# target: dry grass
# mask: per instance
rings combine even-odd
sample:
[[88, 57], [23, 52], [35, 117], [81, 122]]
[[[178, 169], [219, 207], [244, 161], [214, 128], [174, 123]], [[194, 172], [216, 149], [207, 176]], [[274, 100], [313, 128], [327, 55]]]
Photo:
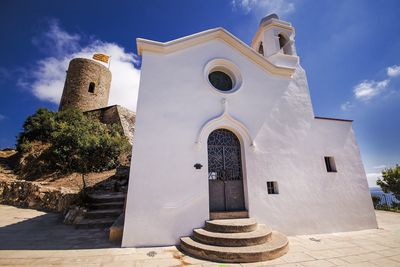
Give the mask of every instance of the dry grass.
[[[40, 184], [56, 188], [67, 188], [75, 191], [79, 191], [83, 186], [82, 178], [81, 174], [77, 173], [73, 173], [65, 175], [51, 174], [44, 175], [34, 180], [35, 182], [39, 182]], [[0, 150], [0, 179], [15, 180], [20, 180], [24, 178], [14, 172], [14, 162], [17, 155], [15, 150]], [[86, 185], [90, 187], [103, 181], [114, 175], [116, 170], [115, 169], [111, 170], [98, 173], [90, 173], [85, 176]]]

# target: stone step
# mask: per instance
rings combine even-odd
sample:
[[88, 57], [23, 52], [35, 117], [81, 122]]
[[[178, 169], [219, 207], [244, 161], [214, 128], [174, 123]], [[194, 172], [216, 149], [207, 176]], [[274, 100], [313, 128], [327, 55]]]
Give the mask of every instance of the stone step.
[[257, 223], [255, 219], [253, 218], [246, 218], [244, 219], [230, 219], [216, 220], [206, 221], [205, 225], [205, 229], [211, 232], [230, 233], [234, 233], [249, 232], [253, 231], [257, 229]]
[[223, 212], [210, 212], [210, 220], [225, 219], [231, 219], [244, 218], [249, 218], [248, 211], [225, 211]]
[[124, 202], [125, 198], [125, 194], [120, 192], [114, 192], [112, 193], [93, 194], [90, 194], [89, 197], [89, 202], [94, 203], [99, 203], [118, 202]]
[[86, 218], [74, 225], [78, 228], [105, 228], [109, 227], [113, 224], [116, 219], [117, 218], [108, 218], [92, 219], [88, 219]]
[[123, 231], [124, 225], [124, 214], [121, 214], [115, 221], [109, 230], [109, 240], [115, 242], [122, 242]]
[[233, 263], [246, 263], [270, 260], [284, 255], [288, 250], [288, 239], [283, 235], [277, 232], [272, 232], [270, 240], [266, 243], [252, 246], [234, 247], [226, 247], [203, 244], [196, 241], [189, 237], [185, 237], [181, 238], [181, 249], [190, 255], [204, 259], [218, 262]]
[[111, 218], [116, 218], [124, 211], [121, 209], [107, 209], [103, 210], [91, 210], [85, 213], [85, 218], [90, 219], [95, 219], [106, 218], [113, 217]]
[[250, 232], [232, 233], [226, 233], [214, 232], [208, 231], [204, 229], [193, 229], [193, 239], [201, 243], [210, 245], [232, 247], [249, 246], [262, 244], [267, 242], [271, 239], [271, 235], [272, 231], [267, 225], [259, 224], [256, 230]]
[[122, 201], [118, 201], [120, 202], [113, 202], [95, 203], [91, 203], [89, 204], [89, 208], [92, 210], [97, 210], [114, 209], [123, 209], [124, 205], [124, 202]]

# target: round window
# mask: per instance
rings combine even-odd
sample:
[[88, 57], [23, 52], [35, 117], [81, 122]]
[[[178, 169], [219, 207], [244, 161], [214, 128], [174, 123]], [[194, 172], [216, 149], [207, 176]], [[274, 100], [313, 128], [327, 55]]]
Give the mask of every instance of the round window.
[[221, 71], [211, 71], [213, 72], [209, 73], [208, 78], [211, 84], [217, 89], [221, 91], [228, 91], [232, 90], [233, 86], [233, 82], [230, 76], [227, 74]]

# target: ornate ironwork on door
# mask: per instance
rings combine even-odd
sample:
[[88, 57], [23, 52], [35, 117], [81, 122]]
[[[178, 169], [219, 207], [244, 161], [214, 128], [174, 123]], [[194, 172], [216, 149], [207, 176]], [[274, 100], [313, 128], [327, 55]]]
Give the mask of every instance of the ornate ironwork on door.
[[225, 129], [217, 129], [210, 134], [208, 140], [208, 172], [210, 200], [210, 211], [217, 211], [244, 210], [243, 182], [242, 174], [241, 151], [240, 142], [236, 135], [230, 131]]

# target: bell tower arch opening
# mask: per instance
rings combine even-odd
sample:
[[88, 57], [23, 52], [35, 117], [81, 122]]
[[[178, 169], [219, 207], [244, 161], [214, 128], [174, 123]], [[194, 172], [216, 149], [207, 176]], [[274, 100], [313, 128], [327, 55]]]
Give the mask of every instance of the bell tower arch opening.
[[264, 56], [264, 51], [263, 42], [260, 42], [259, 46], [258, 47], [258, 53]]
[[296, 68], [299, 62], [299, 58], [297, 57], [295, 45], [295, 31], [291, 23], [279, 19], [279, 17], [275, 14], [271, 14], [262, 19], [252, 41], [252, 48], [262, 56], [263, 56], [275, 65], [281, 67]]
[[292, 54], [291, 48], [290, 41], [284, 34], [280, 33], [281, 34], [278, 34], [279, 41], [279, 45], [280, 51], [287, 55], [292, 55]]

